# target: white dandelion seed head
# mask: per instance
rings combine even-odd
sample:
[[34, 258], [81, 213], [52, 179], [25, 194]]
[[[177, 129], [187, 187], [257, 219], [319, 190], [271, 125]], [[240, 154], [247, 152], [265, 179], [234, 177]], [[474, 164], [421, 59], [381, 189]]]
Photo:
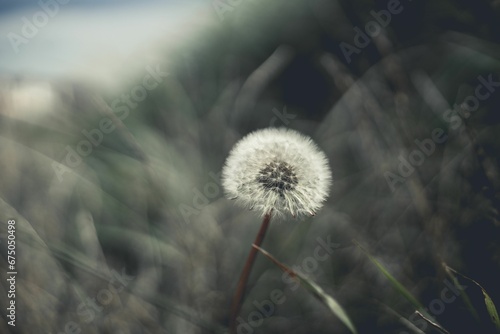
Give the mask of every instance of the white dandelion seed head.
[[296, 131], [283, 128], [268, 128], [250, 133], [235, 144], [226, 161], [222, 174], [222, 184], [228, 198], [234, 199], [242, 206], [260, 211], [263, 215], [273, 210], [273, 214], [280, 216], [287, 214], [294, 216], [305, 215], [314, 215], [322, 206], [328, 195], [332, 180], [327, 158], [310, 138]]

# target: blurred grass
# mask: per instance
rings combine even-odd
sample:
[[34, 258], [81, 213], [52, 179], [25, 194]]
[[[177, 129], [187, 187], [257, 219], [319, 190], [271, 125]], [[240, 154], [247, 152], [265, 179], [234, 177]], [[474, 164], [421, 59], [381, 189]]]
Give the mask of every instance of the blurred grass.
[[266, 251], [259, 247], [253, 244], [254, 249], [255, 248], [270, 260], [276, 265], [285, 273], [286, 273], [291, 277], [298, 280], [309, 292], [327, 307], [328, 307], [333, 314], [337, 316], [352, 333], [356, 334], [357, 332], [352, 322], [344, 310], [338, 302], [332, 297], [324, 292], [322, 288], [312, 281], [296, 272], [295, 272], [285, 265], [279, 261]]
[[354, 239], [353, 241], [356, 245], [368, 258], [380, 271], [390, 282], [394, 288], [399, 294], [410, 302], [416, 310], [420, 312], [424, 315], [430, 320], [435, 321], [433, 317], [427, 312], [423, 306], [403, 285], [378, 261], [366, 250], [356, 241]]
[[[219, 333], [227, 327], [229, 303], [247, 252], [258, 228], [259, 219], [251, 212], [242, 211], [224, 198], [220, 184], [209, 175], [218, 173], [231, 146], [248, 131], [271, 125], [275, 108], [296, 116], [287, 124], [277, 118], [274, 124], [291, 127], [312, 136], [329, 157], [335, 181], [330, 199], [313, 220], [273, 223], [262, 247], [285, 263], [298, 266], [316, 249], [319, 236], [341, 246], [307, 276], [343, 306], [359, 333], [396, 333], [421, 327], [412, 312], [438, 297], [447, 274], [442, 261], [480, 282], [492, 300], [487, 306], [484, 295], [467, 291], [481, 321], [479, 325], [462, 298], [451, 303], [434, 319], [451, 332], [497, 332], [488, 314], [499, 301], [500, 257], [498, 108], [500, 97], [496, 91], [456, 130], [441, 118], [445, 109], [473, 94], [480, 75], [499, 74], [498, 6], [492, 3], [433, 1], [404, 3], [405, 10], [376, 38], [347, 64], [338, 46], [341, 40], [353, 44], [355, 26], [363, 27], [371, 17], [369, 12], [386, 8], [386, 2], [350, 1], [276, 1], [271, 4], [246, 1], [180, 48], [168, 51], [158, 63], [171, 74], [122, 120], [113, 118], [112, 102], [141, 83], [146, 72], [120, 78], [120, 91], [113, 92], [68, 78], [64, 81], [45, 82], [43, 78], [3, 76], [0, 106], [1, 269], [6, 267], [4, 239], [7, 219], [17, 219], [19, 333], [60, 333], [69, 321], [75, 321], [85, 333]], [[273, 288], [282, 288], [287, 301], [254, 332], [271, 333], [349, 333], [308, 291], [293, 291], [282, 282], [279, 271], [264, 259], [258, 259], [251, 277], [248, 296], [241, 315], [245, 320], [255, 308], [251, 301], [266, 299]], [[406, 158], [416, 147], [413, 140], [427, 138], [439, 126], [449, 137], [392, 193], [384, 178], [384, 171], [397, 171], [399, 154]], [[104, 117], [111, 117], [116, 127], [76, 168], [68, 168], [60, 183], [52, 164], [64, 162], [66, 145], [74, 147], [85, 138], [81, 131], [97, 128]], [[112, 270], [123, 271], [133, 280], [88, 323], [78, 310], [80, 304], [109, 286]], [[44, 104], [33, 95], [22, 112], [9, 98], [32, 82], [47, 84], [55, 98]], [[353, 238], [368, 246], [377, 259], [375, 267], [350, 245]], [[213, 181], [220, 192], [208, 197], [206, 186]], [[181, 204], [192, 207], [187, 222], [179, 209]], [[0, 333], [13, 332], [0, 317]], [[391, 307], [398, 315], [390, 314], [381, 304]], [[195, 202], [201, 193], [208, 201]], [[400, 301], [402, 294], [414, 302]], [[7, 291], [0, 283], [2, 297]]]

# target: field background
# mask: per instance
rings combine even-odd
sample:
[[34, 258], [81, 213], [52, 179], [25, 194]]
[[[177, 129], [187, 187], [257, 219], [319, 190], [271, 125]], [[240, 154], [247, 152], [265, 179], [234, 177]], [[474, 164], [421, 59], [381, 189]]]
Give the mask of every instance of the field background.
[[[161, 7], [156, 0], [142, 5], [111, 2], [91, 10], [77, 0], [65, 7], [16, 54], [6, 36], [11, 31], [20, 32], [23, 14], [28, 17], [41, 8], [29, 1], [22, 9], [7, 1], [3, 7], [0, 82], [0, 285], [0, 333], [79, 333], [150, 333], [223, 333], [227, 330], [230, 301], [243, 265], [261, 221], [257, 213], [240, 209], [224, 197], [218, 175], [229, 151], [236, 141], [253, 130], [270, 126], [290, 127], [311, 136], [328, 156], [334, 180], [331, 194], [324, 208], [309, 220], [274, 221], [262, 246], [286, 265], [303, 268], [304, 259], [313, 256], [319, 238], [336, 243], [335, 251], [305, 274], [343, 306], [359, 333], [443, 333], [414, 315], [415, 308], [352, 240], [362, 245], [450, 333], [496, 333], [479, 286], [456, 274], [456, 279], [466, 290], [436, 314], [444, 289], [454, 286], [442, 263], [477, 281], [500, 308], [500, 139], [500, 88], [495, 86], [474, 112], [454, 114], [453, 123], [442, 117], [447, 110], [476, 94], [482, 78], [500, 82], [500, 5], [498, 1], [401, 1], [402, 12], [391, 16], [391, 22], [348, 60], [340, 49], [341, 42], [355, 45], [355, 27], [362, 29], [374, 18], [370, 11], [387, 10], [388, 1], [339, 1], [317, 0], [235, 1], [223, 14], [217, 2], [199, 1], [192, 7], [174, 0]], [[260, 255], [253, 270], [241, 315], [244, 320], [276, 289], [283, 291], [286, 300], [250, 331], [256, 333], [350, 333], [334, 314], [304, 288], [292, 289], [275, 265]], [[16, 327], [7, 326], [7, 219], [15, 219], [17, 243]], [[390, 188], [386, 172], [397, 174], [400, 161], [419, 148], [415, 142], [431, 138], [434, 129], [441, 129], [446, 136], [412, 173]], [[103, 118], [114, 127], [80, 162], [68, 165], [68, 147], [75, 150], [86, 138], [82, 132], [100, 128]], [[169, 73], [134, 106], [114, 102], [142, 86], [150, 68]], [[128, 15], [132, 29], [110, 33], [116, 18]], [[147, 24], [154, 15], [156, 23], [170, 19], [170, 26]], [[101, 24], [89, 37], [83, 33]], [[79, 17], [78, 29], [71, 24]], [[155, 8], [154, 14], [142, 8]]]

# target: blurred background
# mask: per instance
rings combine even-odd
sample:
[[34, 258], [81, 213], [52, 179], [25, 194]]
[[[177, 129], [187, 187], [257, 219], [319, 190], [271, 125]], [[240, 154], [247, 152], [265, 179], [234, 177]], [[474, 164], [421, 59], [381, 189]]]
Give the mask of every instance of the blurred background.
[[[70, 0], [22, 1], [2, 0], [0, 9], [0, 252], [1, 333], [226, 333], [228, 327], [230, 302], [245, 260], [261, 222], [257, 213], [239, 208], [224, 197], [219, 175], [227, 154], [236, 141], [253, 130], [271, 126], [293, 128], [312, 137], [329, 158], [334, 180], [332, 192], [324, 208], [309, 220], [273, 221], [262, 246], [283, 263], [303, 273], [343, 306], [359, 333], [497, 333], [478, 282], [499, 308], [500, 302], [500, 169], [499, 116], [500, 100], [500, 2], [495, 0], [425, 1], [300, 0], [94, 1]], [[274, 264], [259, 254], [251, 275], [237, 333], [349, 333], [349, 329], [307, 290], [291, 284]], [[16, 219], [16, 327], [8, 325], [7, 239], [7, 220]], [[436, 326], [422, 319], [395, 280], [427, 310]], [[392, 282], [352, 241], [360, 243], [392, 276]], [[281, 303], [262, 309], [275, 289], [282, 293]], [[329, 255], [325, 260], [314, 257], [319, 246]], [[461, 274], [446, 272], [446, 264]]]

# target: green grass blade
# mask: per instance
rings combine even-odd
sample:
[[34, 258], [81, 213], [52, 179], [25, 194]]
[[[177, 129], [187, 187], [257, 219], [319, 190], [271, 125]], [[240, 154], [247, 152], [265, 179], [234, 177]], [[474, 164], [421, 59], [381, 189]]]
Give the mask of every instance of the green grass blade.
[[487, 310], [490, 316], [492, 321], [497, 329], [498, 332], [500, 332], [500, 320], [495, 305], [492, 300], [490, 296], [488, 295], [484, 289], [482, 289], [483, 294], [485, 298], [485, 302]]
[[355, 240], [353, 241], [369, 259], [382, 273], [390, 282], [397, 291], [414, 306], [416, 310], [423, 314], [427, 318], [435, 322], [435, 319], [426, 311], [421, 303], [391, 274], [384, 267], [380, 262], [376, 259]]
[[298, 279], [299, 282], [311, 293], [331, 310], [345, 325], [352, 333], [356, 334], [357, 332], [353, 324], [347, 314], [338, 302], [333, 298], [325, 292], [324, 292], [322, 288], [312, 281], [295, 272], [291, 269], [279, 261], [266, 251], [259, 247], [255, 245], [252, 246], [259, 251], [274, 263], [282, 270], [287, 273], [292, 277]]
[[453, 274], [452, 271], [455, 271], [454, 270], [450, 268], [447, 264], [443, 262], [443, 265], [446, 272], [452, 281], [456, 288], [460, 291], [460, 295], [464, 302], [467, 307], [476, 320], [479, 322], [480, 320], [479, 316], [476, 309], [474, 307], [467, 293], [466, 292], [459, 283], [457, 279]]
[[445, 264], [444, 264], [447, 271], [450, 271], [461, 276], [462, 277], [472, 282], [478, 286], [481, 290], [483, 294], [487, 311], [491, 319], [497, 330], [497, 332], [500, 332], [500, 319], [495, 305], [493, 301], [489, 295], [483, 287], [476, 281], [475, 280], [464, 275], [450, 267]]
[[398, 312], [387, 305], [380, 302], [377, 302], [380, 306], [390, 314], [398, 318], [399, 323], [403, 325], [409, 330], [416, 334], [427, 334], [421, 330], [412, 322], [405, 317], [398, 313]]
[[429, 324], [438, 329], [444, 333], [449, 334], [449, 332], [445, 329], [428, 313], [420, 302], [399, 282], [395, 277], [391, 275], [389, 271], [385, 269], [385, 267], [367, 251], [355, 240], [352, 241], [366, 254], [369, 259], [386, 277], [397, 291], [413, 305], [416, 309], [416, 313], [429, 323]]

